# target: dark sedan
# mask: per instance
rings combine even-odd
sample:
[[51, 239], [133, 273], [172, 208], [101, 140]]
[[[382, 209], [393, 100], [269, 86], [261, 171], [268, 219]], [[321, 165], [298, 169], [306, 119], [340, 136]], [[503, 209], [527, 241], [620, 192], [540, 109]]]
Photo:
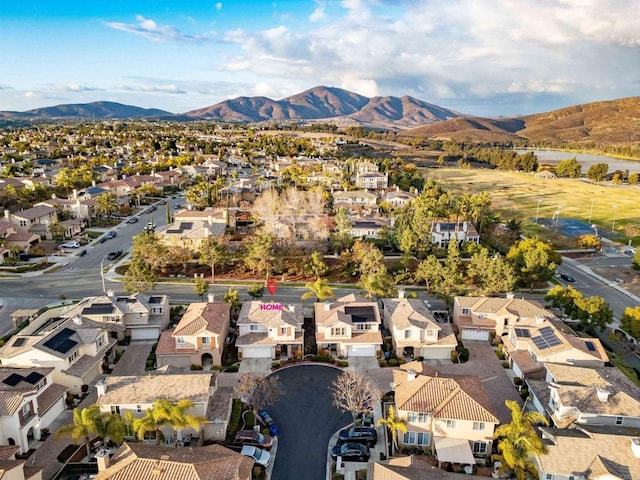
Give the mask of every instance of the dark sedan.
[[375, 428], [369, 427], [362, 427], [361, 426], [344, 429], [339, 432], [339, 439], [343, 442], [355, 442], [364, 444], [371, 447], [375, 445], [377, 441], [377, 433]]
[[343, 461], [357, 461], [364, 462], [369, 460], [370, 454], [369, 448], [367, 446], [360, 443], [352, 442], [348, 442], [344, 443], [339, 443], [333, 446], [331, 452], [331, 457], [335, 460], [339, 455]]

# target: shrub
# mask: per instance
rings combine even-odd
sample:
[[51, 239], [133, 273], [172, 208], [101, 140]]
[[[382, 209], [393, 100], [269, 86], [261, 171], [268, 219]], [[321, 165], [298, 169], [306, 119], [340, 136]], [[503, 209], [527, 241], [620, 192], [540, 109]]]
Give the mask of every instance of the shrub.
[[507, 361], [503, 361], [502, 363], [502, 367], [506, 369], [510, 368], [509, 367], [509, 362]]
[[514, 383], [514, 385], [518, 386], [522, 385], [523, 381], [521, 377], [514, 377], [513, 381]]
[[459, 352], [459, 357], [460, 361], [464, 363], [464, 362], [468, 361], [469, 357], [469, 350], [466, 348], [461, 348]]
[[397, 358], [391, 358], [388, 362], [390, 367], [397, 367], [399, 364], [399, 362]]
[[226, 372], [238, 372], [239, 368], [239, 365], [232, 365], [226, 368]]
[[529, 393], [528, 389], [524, 388], [522, 388], [519, 393], [522, 399], [525, 400], [529, 397]]
[[505, 359], [505, 355], [504, 351], [500, 348], [498, 348], [495, 352], [498, 359], [503, 360]]
[[280, 368], [281, 365], [279, 361], [274, 361], [273, 363], [272, 361], [271, 368], [274, 369]]
[[349, 361], [340, 360], [336, 361], [336, 365], [343, 368], [348, 367], [349, 363], [347, 362]]
[[201, 365], [195, 364], [191, 364], [191, 370], [203, 370], [203, 366]]
[[453, 363], [457, 363], [458, 361], [458, 352], [454, 350], [452, 350], [451, 353], [451, 360]]

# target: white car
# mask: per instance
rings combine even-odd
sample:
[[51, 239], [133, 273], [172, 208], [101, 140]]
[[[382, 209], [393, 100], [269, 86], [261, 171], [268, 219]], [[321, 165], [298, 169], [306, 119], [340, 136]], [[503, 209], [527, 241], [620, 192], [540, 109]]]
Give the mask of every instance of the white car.
[[77, 241], [71, 241], [64, 243], [60, 246], [63, 248], [79, 248], [80, 246], [79, 242]]
[[270, 453], [267, 451], [254, 446], [244, 445], [242, 448], [240, 453], [253, 459], [255, 463], [265, 467], [269, 465], [270, 459]]

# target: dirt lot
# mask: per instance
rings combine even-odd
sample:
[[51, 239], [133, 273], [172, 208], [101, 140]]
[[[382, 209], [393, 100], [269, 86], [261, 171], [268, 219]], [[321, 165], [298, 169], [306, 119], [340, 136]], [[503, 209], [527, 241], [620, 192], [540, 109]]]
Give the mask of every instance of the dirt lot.
[[[591, 270], [595, 273], [607, 279], [615, 282], [616, 281], [624, 288], [634, 294], [640, 296], [640, 272], [634, 270], [630, 267], [626, 268], [621, 268], [617, 266], [608, 266], [603, 267], [591, 267]], [[623, 279], [624, 283], [618, 281]]]

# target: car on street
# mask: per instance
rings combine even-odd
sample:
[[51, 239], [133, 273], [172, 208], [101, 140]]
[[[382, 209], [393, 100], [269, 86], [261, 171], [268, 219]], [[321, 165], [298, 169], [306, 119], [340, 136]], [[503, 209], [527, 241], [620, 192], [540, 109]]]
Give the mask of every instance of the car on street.
[[562, 272], [561, 274], [560, 272], [560, 277], [564, 280], [568, 282], [574, 282], [576, 281], [574, 277], [572, 275]]
[[263, 410], [258, 413], [260, 417], [267, 426], [269, 429], [271, 435], [276, 437], [279, 433], [279, 428], [277, 424], [275, 422], [270, 416], [266, 410]]
[[133, 216], [128, 219], [126, 223], [130, 224], [137, 223], [139, 221], [138, 217]]
[[253, 459], [255, 463], [265, 467], [269, 465], [270, 459], [270, 453], [267, 451], [254, 446], [246, 445], [242, 447], [240, 454], [244, 455]]
[[112, 239], [116, 237], [117, 235], [115, 231], [110, 231], [106, 234], [105, 238], [110, 239]]
[[374, 446], [377, 442], [377, 433], [375, 428], [369, 427], [357, 426], [345, 429], [339, 431], [339, 440], [343, 442], [355, 442], [364, 444], [370, 447]]
[[182, 208], [182, 205], [180, 204], [174, 204], [173, 208], [177, 210], [178, 209]]
[[78, 254], [78, 256], [82, 257], [83, 256], [87, 254], [87, 251], [88, 250], [85, 249], [81, 250]]
[[241, 430], [236, 433], [234, 440], [234, 444], [239, 445], [248, 445], [257, 446], [268, 450], [272, 447], [273, 443], [273, 437], [261, 433], [253, 430]]
[[61, 247], [66, 248], [79, 248], [80, 246], [79, 242], [77, 241], [68, 241], [70, 242], [63, 243], [61, 246]]
[[120, 248], [119, 250], [111, 252], [108, 254], [107, 255], [107, 259], [110, 260], [114, 260], [121, 256], [123, 252]]
[[331, 448], [331, 456], [335, 461], [339, 455], [343, 461], [357, 461], [364, 462], [369, 460], [370, 454], [369, 448], [365, 445], [355, 442], [349, 442], [341, 443], [339, 442]]

